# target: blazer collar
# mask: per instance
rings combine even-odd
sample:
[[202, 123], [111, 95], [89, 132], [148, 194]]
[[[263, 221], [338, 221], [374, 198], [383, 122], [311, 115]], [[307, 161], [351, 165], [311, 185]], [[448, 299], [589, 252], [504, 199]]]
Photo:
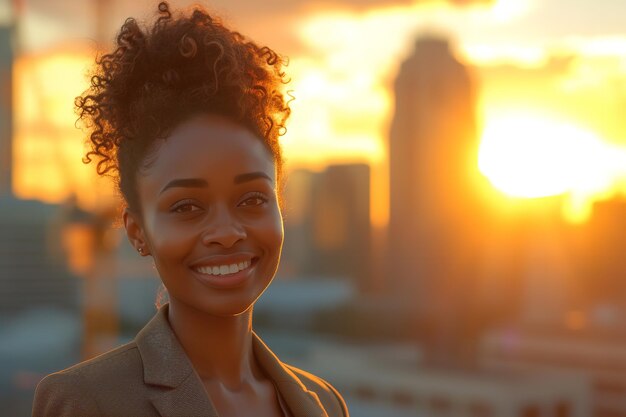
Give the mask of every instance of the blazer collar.
[[136, 335], [135, 342], [139, 350], [143, 365], [144, 382], [148, 385], [164, 387], [169, 389], [155, 390], [150, 399], [152, 403], [162, 416], [173, 417], [187, 417], [191, 416], [206, 417], [219, 417], [206, 392], [200, 379], [170, 326], [167, 318], [168, 304], [165, 304], [140, 332]]
[[308, 390], [295, 374], [288, 367], [284, 365], [259, 337], [253, 331], [253, 349], [255, 357], [261, 367], [272, 381], [294, 416], [295, 417], [328, 417], [316, 393]]
[[[167, 317], [169, 305], [165, 304], [138, 334], [135, 339], [142, 359], [144, 379], [146, 384], [170, 388], [166, 390], [159, 390], [151, 399], [152, 403], [163, 416], [187, 416], [218, 417], [217, 413], [207, 394], [199, 377], [171, 328]], [[317, 396], [313, 391], [309, 391], [294, 373], [278, 359], [257, 334], [253, 332], [253, 350], [258, 363], [272, 381], [288, 406], [294, 417], [328, 417]]]

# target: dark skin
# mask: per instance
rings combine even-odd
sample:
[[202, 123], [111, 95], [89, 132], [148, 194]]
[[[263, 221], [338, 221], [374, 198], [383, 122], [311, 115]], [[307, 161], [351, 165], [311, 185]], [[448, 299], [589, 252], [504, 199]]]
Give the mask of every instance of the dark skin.
[[152, 256], [160, 277], [170, 294], [169, 322], [202, 381], [207, 393], [220, 416], [254, 415], [264, 417], [282, 416], [274, 386], [264, 375], [252, 353], [252, 317], [254, 304], [271, 282], [278, 266], [283, 239], [283, 225], [276, 192], [276, 171], [273, 158], [260, 139], [244, 128], [217, 116], [204, 115], [194, 117], [180, 124], [165, 140], [158, 144], [154, 154], [149, 157], [150, 164], [137, 175], [137, 187], [141, 209], [138, 213], [126, 208], [124, 222], [129, 240], [145, 256]]

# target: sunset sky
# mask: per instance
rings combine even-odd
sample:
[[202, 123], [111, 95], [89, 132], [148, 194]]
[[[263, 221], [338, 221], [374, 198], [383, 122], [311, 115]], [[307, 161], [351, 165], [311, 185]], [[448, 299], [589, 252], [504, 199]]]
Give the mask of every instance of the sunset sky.
[[[339, 1], [269, 0], [264, 2], [218, 0], [207, 5], [238, 30], [288, 56], [294, 93], [293, 114], [284, 143], [289, 166], [319, 169], [333, 162], [368, 162], [372, 168], [372, 220], [379, 225], [386, 223], [387, 172], [386, 141], [393, 110], [392, 84], [401, 62], [411, 53], [416, 37], [424, 32], [449, 38], [457, 57], [471, 68], [479, 91], [478, 119], [483, 133], [477, 167], [499, 191], [509, 196], [531, 198], [565, 193], [564, 213], [574, 221], [587, 217], [593, 201], [626, 191], [626, 2], [622, 0], [597, 0], [397, 1], [367, 0]], [[81, 133], [74, 128], [73, 98], [85, 88], [84, 72], [93, 59], [96, 37], [109, 41], [127, 16], [148, 17], [157, 3], [152, 1], [127, 2], [119, 0], [102, 2], [100, 36], [96, 24], [97, 1], [43, 0], [22, 0], [15, 84], [15, 188], [19, 197], [58, 201], [72, 190], [85, 190], [93, 183], [92, 167], [81, 167]], [[10, 20], [9, 0], [0, 0], [0, 22]], [[85, 206], [92, 206], [99, 200], [92, 193], [78, 192]], [[193, 2], [171, 1], [172, 6], [186, 6]]]

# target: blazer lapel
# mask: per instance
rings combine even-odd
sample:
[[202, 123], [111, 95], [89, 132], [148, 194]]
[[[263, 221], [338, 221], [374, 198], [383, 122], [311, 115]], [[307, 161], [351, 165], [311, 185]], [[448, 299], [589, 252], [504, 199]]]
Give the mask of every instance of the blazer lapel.
[[217, 413], [208, 396], [201, 381], [172, 330], [167, 320], [168, 304], [161, 307], [153, 319], [140, 331], [135, 339], [142, 359], [144, 372], [144, 383], [154, 387], [153, 393], [150, 398], [153, 405], [163, 417], [218, 417]]
[[154, 395], [151, 399], [153, 405], [163, 417], [218, 417], [218, 416], [206, 393], [201, 382], [196, 380], [193, 374], [181, 384], [175, 388]]
[[[168, 303], [160, 308], [155, 316], [138, 334], [135, 339], [142, 359], [145, 384], [153, 387], [153, 393], [150, 398], [153, 405], [163, 417], [219, 417], [200, 379], [172, 330], [167, 319]], [[316, 394], [308, 390], [293, 372], [282, 363], [255, 333], [253, 333], [253, 351], [257, 360], [277, 388], [280, 394], [295, 417], [328, 417]]]
[[309, 391], [293, 372], [284, 365], [255, 333], [253, 333], [253, 347], [255, 356], [261, 366], [276, 386], [281, 395], [287, 404], [294, 417], [328, 417], [316, 393]]

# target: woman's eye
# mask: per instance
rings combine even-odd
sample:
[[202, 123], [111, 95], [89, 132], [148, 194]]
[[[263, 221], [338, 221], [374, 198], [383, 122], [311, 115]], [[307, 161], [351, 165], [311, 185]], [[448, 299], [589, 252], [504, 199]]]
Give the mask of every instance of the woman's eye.
[[195, 204], [188, 202], [184, 202], [177, 205], [176, 205], [172, 208], [172, 212], [179, 213], [188, 213], [195, 212], [201, 210], [201, 208]]
[[240, 206], [259, 206], [264, 204], [268, 202], [268, 200], [265, 196], [261, 195], [253, 195], [244, 199], [240, 204]]

